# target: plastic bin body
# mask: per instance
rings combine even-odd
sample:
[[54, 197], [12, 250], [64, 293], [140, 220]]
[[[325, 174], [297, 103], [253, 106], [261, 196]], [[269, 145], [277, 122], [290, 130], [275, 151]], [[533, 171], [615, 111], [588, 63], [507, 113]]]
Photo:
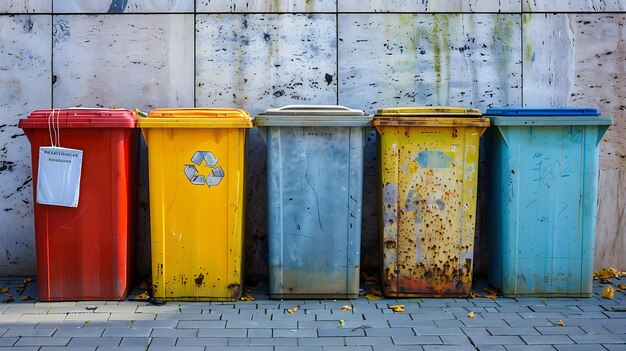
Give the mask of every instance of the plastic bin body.
[[596, 215], [599, 142], [611, 122], [611, 118], [599, 116], [596, 110], [586, 109], [491, 109], [487, 111], [494, 125], [489, 158], [490, 165], [489, 238], [489, 283], [501, 290], [504, 296], [589, 297], [592, 292], [592, 278]]
[[370, 119], [359, 110], [352, 110], [338, 106], [287, 106], [280, 109], [270, 110], [255, 119], [255, 123], [265, 135], [267, 151], [269, 256], [270, 297], [275, 299], [316, 298], [357, 298], [359, 289], [364, 141], [370, 125]]
[[153, 296], [158, 299], [188, 301], [235, 301], [241, 296], [244, 221], [245, 215], [244, 162], [245, 128], [251, 128], [252, 124], [246, 111], [231, 109], [158, 109], [138, 121], [138, 126], [142, 128], [148, 148], [152, 271]]
[[383, 294], [388, 297], [445, 296], [467, 296], [471, 289], [479, 142], [481, 135], [489, 124], [488, 119], [481, 118], [479, 111], [454, 108], [397, 108], [379, 110], [372, 121], [378, 132], [379, 200], [381, 211], [379, 216], [382, 260], [381, 269]]
[[39, 146], [51, 146], [47, 120], [52, 110], [36, 110], [28, 118], [20, 120], [19, 127], [23, 129], [31, 144], [34, 210], [39, 300], [44, 301], [88, 300], [124, 300], [132, 287], [132, 254], [135, 213], [136, 184], [135, 169], [137, 139], [135, 125], [136, 118], [128, 110], [88, 109], [54, 110], [59, 119], [61, 146], [83, 150], [83, 156], [78, 207], [74, 208], [38, 204], [36, 200], [39, 154]]

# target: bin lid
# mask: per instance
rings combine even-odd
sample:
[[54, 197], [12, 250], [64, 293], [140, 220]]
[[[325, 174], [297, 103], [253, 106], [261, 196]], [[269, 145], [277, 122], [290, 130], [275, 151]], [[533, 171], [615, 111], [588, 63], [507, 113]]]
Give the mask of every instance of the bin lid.
[[308, 126], [363, 127], [371, 126], [371, 117], [366, 115], [362, 110], [352, 109], [344, 106], [336, 105], [289, 105], [274, 109], [269, 109], [264, 112], [259, 114], [255, 119], [255, 126]]
[[490, 126], [488, 118], [482, 118], [481, 112], [477, 109], [457, 107], [438, 106], [432, 107], [404, 107], [386, 108], [378, 110], [374, 116], [373, 126], [433, 126], [446, 127], [463, 126], [486, 127]]
[[68, 108], [66, 109], [49, 109], [35, 110], [26, 118], [20, 120], [17, 126], [23, 129], [44, 128], [49, 128], [49, 118], [54, 117], [55, 125], [61, 128], [136, 128], [137, 116], [128, 110], [122, 109], [92, 108]]
[[139, 119], [137, 125], [141, 128], [252, 128], [252, 122], [248, 112], [244, 110], [232, 108], [160, 108], [154, 110], [149, 113], [148, 117]]
[[491, 108], [486, 111], [486, 115], [490, 118], [493, 125], [509, 126], [532, 125], [540, 126], [579, 125], [612, 125], [612, 118], [607, 116], [601, 116], [598, 110], [593, 108]]

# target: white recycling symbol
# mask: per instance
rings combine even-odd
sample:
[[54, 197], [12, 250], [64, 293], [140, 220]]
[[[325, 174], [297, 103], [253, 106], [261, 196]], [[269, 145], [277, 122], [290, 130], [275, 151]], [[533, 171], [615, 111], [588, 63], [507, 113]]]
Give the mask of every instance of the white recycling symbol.
[[[184, 172], [190, 182], [195, 185], [201, 185], [205, 184], [209, 187], [218, 185], [221, 181], [225, 174], [221, 166], [216, 167], [218, 160], [213, 154], [212, 152], [206, 151], [196, 151], [191, 159], [194, 164], [186, 164], [185, 167]], [[200, 174], [195, 166], [200, 166], [203, 162], [205, 163], [205, 167], [212, 168], [207, 176]]]

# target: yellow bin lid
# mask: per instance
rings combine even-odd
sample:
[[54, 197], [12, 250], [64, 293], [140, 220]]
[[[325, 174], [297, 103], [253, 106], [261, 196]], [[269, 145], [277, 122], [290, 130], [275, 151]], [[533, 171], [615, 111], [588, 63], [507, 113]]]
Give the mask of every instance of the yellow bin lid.
[[477, 109], [456, 107], [437, 106], [433, 107], [405, 107], [387, 108], [378, 110], [374, 116], [373, 123], [374, 126], [430, 126], [451, 127], [458, 126], [489, 127], [489, 118], [482, 118], [481, 112]]
[[252, 128], [252, 120], [248, 112], [244, 110], [231, 108], [161, 108], [153, 110], [149, 113], [148, 117], [138, 119], [137, 126], [141, 128]]

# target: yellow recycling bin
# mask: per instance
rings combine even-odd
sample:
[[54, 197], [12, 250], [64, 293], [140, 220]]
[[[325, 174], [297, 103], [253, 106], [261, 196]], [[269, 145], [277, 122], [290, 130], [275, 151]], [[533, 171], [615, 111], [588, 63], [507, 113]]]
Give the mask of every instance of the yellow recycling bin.
[[482, 134], [489, 125], [489, 119], [482, 118], [479, 110], [447, 107], [393, 108], [379, 110], [374, 117], [373, 124], [378, 131], [379, 188], [380, 220], [383, 294], [389, 297], [436, 296], [468, 296], [471, 290], [479, 141]]
[[139, 119], [138, 126], [142, 129], [148, 148], [153, 298], [168, 300], [197, 301], [235, 301], [241, 296], [242, 280], [242, 255], [245, 211], [244, 202], [244, 161], [245, 129], [253, 126], [247, 111], [233, 109], [156, 109], [146, 118]]

